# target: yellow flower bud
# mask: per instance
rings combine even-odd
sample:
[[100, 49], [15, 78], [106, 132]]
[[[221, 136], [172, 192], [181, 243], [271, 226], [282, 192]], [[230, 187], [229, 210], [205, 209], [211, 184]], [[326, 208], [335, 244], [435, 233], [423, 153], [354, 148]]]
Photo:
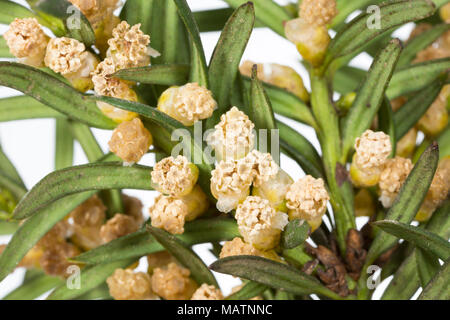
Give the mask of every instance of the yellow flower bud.
[[[35, 246], [31, 248], [18, 264], [18, 267], [23, 267], [28, 269], [35, 268], [42, 269], [47, 275], [62, 277], [68, 277], [67, 269], [71, 264], [66, 260], [80, 254], [80, 250], [74, 245], [66, 241], [72, 231], [71, 227], [64, 219], [55, 225], [50, 231], [41, 238]], [[0, 255], [1, 255], [7, 245], [0, 245]]]
[[389, 136], [382, 132], [375, 132], [368, 130], [364, 132], [362, 136], [356, 139], [355, 146], [356, 153], [355, 153], [350, 169], [350, 175], [355, 186], [362, 187], [367, 187], [376, 185], [378, 183], [383, 164], [385, 163], [391, 152], [392, 148]]
[[[96, 70], [92, 73], [92, 81], [94, 85], [94, 90], [98, 95], [107, 96], [130, 101], [137, 102], [138, 98], [136, 93], [130, 86], [128, 82], [112, 77], [112, 75], [117, 71], [117, 67], [111, 58], [107, 58], [97, 66]], [[117, 108], [107, 103], [98, 101], [97, 105], [103, 113], [114, 121], [118, 123], [126, 121], [130, 121], [139, 116], [138, 114], [133, 112]]]
[[36, 245], [44, 249], [51, 248], [54, 244], [58, 243], [62, 243], [66, 242], [66, 238], [68, 238], [72, 233], [72, 227], [66, 220], [62, 220], [50, 229], [44, 237], [42, 237]]
[[237, 237], [232, 240], [225, 242], [220, 253], [220, 257], [221, 259], [232, 256], [246, 255], [263, 257], [269, 259], [277, 261], [281, 260], [274, 250], [263, 251], [256, 248], [252, 245], [244, 242], [241, 238]]
[[[104, 115], [105, 115], [114, 121], [114, 122], [119, 123], [130, 121], [138, 117], [137, 113], [132, 112], [115, 107], [109, 104], [104, 102], [98, 101], [97, 105]], [[136, 102], [139, 100], [136, 94], [132, 89], [127, 86], [122, 87], [124, 88], [118, 89], [122, 91], [122, 93], [120, 96], [114, 97], [121, 99]]]
[[115, 214], [113, 218], [109, 220], [101, 227], [100, 231], [100, 235], [103, 241], [103, 243], [107, 243], [111, 241], [129, 234], [135, 232], [139, 229], [139, 225], [137, 223], [132, 217], [122, 214]]
[[71, 274], [68, 274], [68, 269], [72, 264], [67, 260], [80, 254], [81, 252], [76, 246], [70, 243], [66, 242], [61, 242], [63, 243], [58, 243], [47, 249], [43, 253], [40, 259], [39, 263], [42, 268], [47, 275], [63, 277], [67, 277]]
[[103, 203], [97, 195], [94, 195], [72, 211], [69, 215], [74, 233], [71, 239], [73, 242], [83, 249], [88, 250], [92, 249], [102, 244], [102, 240], [100, 236], [100, 229], [106, 218], [106, 208]]
[[275, 248], [279, 243], [281, 233], [286, 225], [288, 224], [288, 217], [286, 213], [278, 212], [270, 205], [269, 201], [255, 196], [250, 196], [241, 204], [237, 208], [235, 217], [237, 221], [239, 230], [245, 241], [246, 242], [261, 250], [269, 250]]
[[[446, 31], [441, 37], [426, 48], [418, 53], [414, 59], [413, 63], [418, 63], [438, 59], [445, 58], [449, 56], [450, 43], [449, 39], [450, 33]], [[408, 40], [409, 41], [426, 31], [432, 29], [433, 25], [426, 23], [419, 23], [412, 31]]]
[[154, 269], [164, 267], [171, 263], [178, 263], [176, 259], [167, 251], [162, 251], [160, 252], [154, 253], [147, 256], [148, 270], [148, 274], [153, 274]]
[[449, 95], [446, 88], [441, 91], [438, 97], [429, 108], [422, 118], [419, 121], [417, 125], [418, 129], [422, 131], [426, 135], [432, 137], [436, 136], [446, 128], [448, 123], [447, 99]]
[[143, 206], [142, 202], [137, 198], [129, 196], [125, 194], [122, 194], [122, 199], [124, 207], [125, 213], [127, 215], [133, 218], [140, 227], [144, 222], [145, 218], [142, 212]]
[[[308, 92], [305, 87], [301, 76], [291, 67], [273, 63], [266, 63], [264, 64], [257, 64], [257, 76], [259, 80], [263, 81], [286, 90], [294, 94], [307, 103], [310, 98]], [[246, 60], [240, 67], [240, 73], [248, 77], [252, 77], [252, 69], [255, 64], [251, 61]]]
[[188, 194], [180, 198], [187, 206], [187, 214], [185, 217], [185, 221], [190, 221], [194, 220], [205, 213], [209, 207], [210, 204], [208, 198], [199, 185], [196, 185], [192, 191]]
[[262, 63], [256, 63], [252, 61], [248, 60], [244, 60], [246, 61], [243, 61], [239, 68], [240, 73], [244, 76], [248, 77], [252, 77], [253, 71], [253, 66], [256, 65], [257, 67], [257, 78], [262, 81], [268, 82], [267, 79], [270, 75], [265, 73], [266, 71], [264, 67], [266, 65]]
[[396, 155], [402, 157], [411, 157], [415, 149], [416, 145], [417, 138], [418, 132], [416, 128], [412, 128], [397, 142], [396, 151]]
[[325, 184], [322, 178], [316, 179], [311, 176], [307, 175], [290, 186], [286, 195], [287, 205], [290, 220], [297, 219], [304, 219], [309, 223], [313, 232], [321, 223], [322, 217], [326, 211], [326, 207], [329, 196], [325, 188]]
[[421, 206], [415, 218], [417, 221], [422, 222], [427, 221], [432, 215], [435, 210], [448, 198], [450, 189], [450, 155], [441, 160], [426, 196], [424, 201]]
[[[425, 62], [426, 61], [440, 59], [449, 57], [450, 45], [450, 32], [447, 31], [439, 37], [439, 38], [426, 48], [418, 53], [413, 63]], [[430, 24], [424, 23], [420, 23], [422, 24], [417, 25], [411, 34], [410, 39], [414, 38], [414, 37], [419, 35], [426, 31], [430, 30], [433, 26]]]
[[309, 102], [310, 98], [309, 94], [305, 87], [302, 79], [300, 75], [293, 69], [287, 66], [276, 64], [269, 64], [265, 65], [265, 69], [269, 71], [266, 72], [270, 72], [270, 76], [268, 78], [268, 82], [274, 85], [289, 91], [297, 96], [305, 102]]
[[315, 67], [319, 66], [322, 62], [331, 39], [328, 33], [328, 31], [325, 25], [312, 25], [303, 19], [300, 18], [288, 21], [285, 25], [285, 34], [288, 40], [292, 42], [296, 45], [298, 52], [302, 55], [303, 59], [311, 63]]
[[136, 272], [136, 273], [129, 269], [116, 269], [115, 271], [106, 281], [109, 288], [110, 295], [116, 300], [154, 300], [158, 297], [152, 292], [151, 283], [151, 277], [147, 274], [143, 272]]
[[299, 16], [306, 21], [309, 25], [325, 25], [329, 24], [332, 20], [338, 13], [336, 6], [336, 0], [302, 0], [300, 5]]
[[379, 185], [380, 190], [381, 194], [379, 199], [382, 203], [385, 208], [390, 208], [398, 194], [403, 184], [407, 178], [413, 167], [413, 165], [410, 159], [398, 157], [386, 161], [384, 168], [380, 176]]
[[189, 83], [180, 87], [172, 87], [163, 92], [158, 101], [158, 109], [187, 126], [192, 126], [195, 122], [209, 118], [217, 107], [217, 102], [213, 99], [211, 91], [205, 88], [200, 86], [196, 83]]
[[91, 53], [87, 51], [84, 44], [74, 39], [63, 37], [61, 38], [54, 38], [49, 41], [44, 61], [46, 66], [53, 70], [53, 71], [62, 75], [78, 90], [84, 92], [93, 88], [93, 84], [91, 78], [91, 74], [96, 68], [99, 62], [97, 58]]
[[254, 186], [258, 187], [272, 179], [276, 176], [280, 169], [273, 159], [270, 153], [262, 153], [257, 150], [252, 150], [241, 162], [247, 163], [250, 167], [252, 171], [251, 173], [253, 177]]
[[115, 27], [112, 33], [114, 38], [109, 39], [108, 42], [109, 48], [107, 52], [107, 57], [112, 58], [117, 67], [118, 70], [129, 68], [148, 66], [150, 63], [150, 56], [156, 57], [160, 54], [149, 46], [150, 42], [150, 36], [144, 34], [140, 29], [141, 24], [138, 24], [131, 27], [127, 22], [123, 21]]
[[216, 125], [213, 133], [208, 136], [207, 140], [209, 145], [210, 145], [214, 148], [216, 157], [219, 160], [225, 160], [232, 159], [236, 160], [245, 157], [254, 147], [255, 139], [255, 135], [253, 131], [254, 125], [250, 120], [247, 115], [234, 106], [227, 113], [221, 116], [221, 121]]
[[102, 54], [105, 54], [108, 48], [108, 44], [107, 43], [108, 39], [112, 38], [112, 30], [120, 23], [120, 19], [114, 15], [114, 11], [119, 7], [120, 2], [117, 0], [69, 0], [84, 14], [90, 23], [94, 31], [96, 38], [96, 42], [95, 44]]
[[224, 297], [221, 291], [215, 287], [216, 286], [206, 284], [202, 284], [194, 293], [191, 298], [191, 300], [224, 300]]
[[152, 186], [161, 193], [177, 197], [182, 197], [188, 195], [193, 189], [199, 177], [199, 169], [193, 164], [184, 156], [179, 155], [175, 158], [171, 157], [166, 158], [156, 163], [151, 173], [152, 181]]
[[221, 161], [212, 172], [211, 182], [210, 186], [212, 195], [217, 199], [217, 209], [221, 212], [227, 213], [237, 208], [238, 204], [246, 199], [250, 192], [250, 188], [253, 178], [252, 165], [251, 165], [244, 161], [227, 160], [229, 161]]
[[114, 131], [109, 144], [110, 150], [122, 159], [127, 164], [133, 164], [139, 161], [148, 151], [152, 143], [152, 137], [149, 131], [144, 126], [142, 122], [139, 118], [132, 119], [134, 120], [122, 122]]
[[198, 285], [190, 277], [190, 272], [188, 269], [181, 267], [174, 263], [170, 263], [169, 265], [163, 268], [155, 268], [152, 278], [152, 290], [159, 296], [167, 300], [189, 300], [197, 289]]
[[155, 203], [149, 210], [152, 226], [164, 229], [173, 234], [182, 234], [184, 231], [184, 225], [186, 221], [191, 221], [197, 218], [204, 213], [205, 213], [209, 206], [208, 199], [200, 187], [196, 186], [191, 193], [183, 197], [179, 198], [161, 195], [155, 199]]
[[[54, 276], [65, 277], [69, 276], [67, 269], [71, 264], [66, 260], [80, 254], [79, 248], [71, 243], [67, 242], [66, 240], [73, 230], [66, 220], [62, 220], [55, 225], [44, 237], [40, 239], [28, 256], [23, 259], [23, 263], [39, 265], [43, 269], [46, 274]], [[39, 258], [38, 262], [32, 260]]]
[[8, 30], [4, 34], [3, 36], [11, 52], [15, 57], [19, 58], [19, 62], [35, 67], [42, 67], [44, 64], [44, 58], [46, 53], [47, 45], [49, 41], [49, 37], [45, 35], [44, 31], [38, 22], [35, 18], [28, 18], [20, 19], [16, 18], [10, 25]]
[[91, 25], [94, 29], [97, 29], [99, 24], [105, 19], [112, 15], [114, 11], [119, 7], [119, 0], [68, 0], [78, 8], [89, 21]]
[[355, 145], [356, 155], [355, 159], [355, 163], [359, 168], [363, 169], [382, 166], [390, 154], [392, 149], [389, 136], [382, 132], [374, 132], [370, 130], [366, 130], [361, 137], [356, 139]]
[[[252, 190], [252, 195], [260, 197], [269, 200], [270, 204], [278, 211], [287, 212], [285, 197], [290, 185], [294, 182], [292, 178], [275, 163], [270, 156], [270, 154], [262, 154], [259, 152], [254, 150], [246, 157], [246, 161], [251, 161], [251, 158], [255, 158], [255, 163], [261, 163], [256, 167], [254, 175], [256, 176]], [[256, 161], [259, 159], [254, 155], [261, 157], [261, 155], [265, 157], [265, 161]]]
[[185, 218], [188, 214], [188, 210], [187, 206], [181, 199], [177, 199], [169, 196], [160, 195], [155, 199], [155, 203], [149, 210], [151, 221], [152, 226], [154, 227], [163, 229], [170, 233], [175, 234], [180, 234], [184, 233]]

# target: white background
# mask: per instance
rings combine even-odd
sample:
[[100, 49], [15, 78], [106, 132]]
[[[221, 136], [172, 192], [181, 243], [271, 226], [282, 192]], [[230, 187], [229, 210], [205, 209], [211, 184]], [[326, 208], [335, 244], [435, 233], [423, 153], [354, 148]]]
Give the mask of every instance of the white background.
[[[45, 176], [53, 170], [54, 136], [54, 120], [30, 120], [0, 123], [0, 142], [5, 152], [15, 165], [28, 188], [30, 188]], [[306, 71], [299, 62], [300, 57], [293, 44], [282, 38], [268, 29], [255, 29], [253, 33], [243, 58], [257, 62], [273, 62], [290, 66], [300, 73], [308, 90], [310, 86]], [[18, 269], [4, 281], [0, 283], [0, 298], [19, 285], [25, 270]], [[187, 0], [193, 11], [224, 7], [224, 2], [217, 0]], [[202, 39], [208, 61], [219, 37], [219, 32], [202, 33]], [[281, 165], [295, 180], [299, 178], [305, 174], [295, 162], [282, 156]], [[128, 194], [138, 196], [143, 202], [145, 215], [150, 207], [156, 194], [150, 191], [138, 191], [126, 190]], [[314, 131], [310, 128], [286, 119], [282, 118], [305, 136], [320, 150]], [[218, 274], [218, 279], [224, 294], [228, 294], [233, 286], [239, 284], [238, 280], [231, 277]], [[112, 132], [94, 129], [95, 134], [105, 152], [108, 152], [107, 143]], [[194, 248], [208, 264], [214, 261], [213, 255], [208, 250], [210, 245], [199, 245]], [[367, 69], [370, 65], [372, 59], [368, 56], [363, 54], [352, 60], [352, 65]], [[75, 145], [75, 164], [83, 164], [87, 161], [79, 145]], [[16, 91], [6, 88], [0, 87], [0, 97], [19, 95]], [[402, 39], [406, 38], [413, 26], [407, 25], [396, 35]], [[146, 156], [142, 162], [151, 166], [154, 162], [153, 156]], [[389, 280], [387, 280], [378, 288], [377, 292], [381, 292]], [[0, 236], [0, 244], [7, 242], [9, 238]], [[0, 35], [7, 30], [7, 26], [0, 26]], [[289, 1], [278, 0], [279, 4], [285, 4]], [[26, 5], [24, 0], [17, 0], [16, 2]], [[358, 225], [362, 224], [365, 220], [359, 220]], [[139, 267], [145, 269], [145, 262]]]

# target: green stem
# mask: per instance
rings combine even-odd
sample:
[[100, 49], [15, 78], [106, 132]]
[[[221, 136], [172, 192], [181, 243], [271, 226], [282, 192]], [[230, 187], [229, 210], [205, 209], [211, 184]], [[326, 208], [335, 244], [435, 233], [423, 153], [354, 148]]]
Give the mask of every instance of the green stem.
[[366, 261], [366, 262], [362, 269], [360, 277], [358, 280], [357, 287], [357, 296], [358, 300], [370, 300], [371, 295], [373, 291], [373, 290], [369, 289], [367, 283], [369, 276], [367, 272], [368, 267], [373, 264], [374, 260], [370, 261]]
[[55, 170], [57, 170], [72, 166], [73, 162], [74, 149], [73, 145], [74, 141], [73, 136], [70, 131], [70, 126], [68, 121], [64, 119], [56, 119], [55, 153]]
[[[84, 151], [87, 157], [90, 162], [95, 162], [104, 156], [104, 154], [101, 148], [88, 126], [84, 124], [77, 122], [71, 122], [72, 133], [75, 138], [80, 144]], [[108, 190], [103, 192], [102, 193], [102, 198], [108, 208], [107, 213], [109, 217], [113, 216], [117, 213], [124, 213], [124, 207], [122, 201], [121, 190]]]
[[7, 235], [11, 235], [16, 232], [19, 227], [19, 226], [18, 222], [15, 222], [1, 221], [2, 219], [2, 212], [0, 212], [0, 236]]
[[95, 162], [105, 155], [104, 154], [101, 148], [88, 126], [79, 122], [71, 121], [71, 127], [73, 135], [80, 144], [86, 156], [90, 162]]
[[287, 260], [297, 265], [298, 266], [303, 266], [308, 262], [309, 262], [315, 259], [314, 258], [305, 252], [303, 245], [301, 245], [297, 247], [292, 249], [284, 249], [282, 253], [282, 256]]
[[0, 172], [0, 187], [2, 187], [6, 189], [10, 192], [11, 192], [14, 197], [17, 201], [20, 201], [27, 192], [27, 189], [21, 184], [20, 184], [8, 176], [5, 175]]
[[281, 290], [277, 290], [275, 296], [275, 300], [293, 300], [292, 298], [292, 294], [289, 293]]
[[22, 179], [17, 170], [13, 164], [4, 152], [0, 144], [0, 172], [8, 176], [24, 189], [26, 189], [25, 185]]
[[338, 116], [334, 107], [331, 102], [330, 91], [326, 79], [315, 74], [315, 70], [312, 70], [311, 79], [312, 94], [311, 99], [313, 113], [317, 121], [319, 128], [318, 137], [322, 147], [323, 161], [330, 193], [330, 201], [332, 205], [336, 222], [337, 236], [337, 241], [342, 254], [345, 254], [346, 248], [345, 240], [349, 230], [356, 228], [356, 224], [353, 211], [351, 186], [347, 181], [339, 182], [336, 175], [338, 166], [340, 165], [339, 160], [341, 152], [339, 122]]

